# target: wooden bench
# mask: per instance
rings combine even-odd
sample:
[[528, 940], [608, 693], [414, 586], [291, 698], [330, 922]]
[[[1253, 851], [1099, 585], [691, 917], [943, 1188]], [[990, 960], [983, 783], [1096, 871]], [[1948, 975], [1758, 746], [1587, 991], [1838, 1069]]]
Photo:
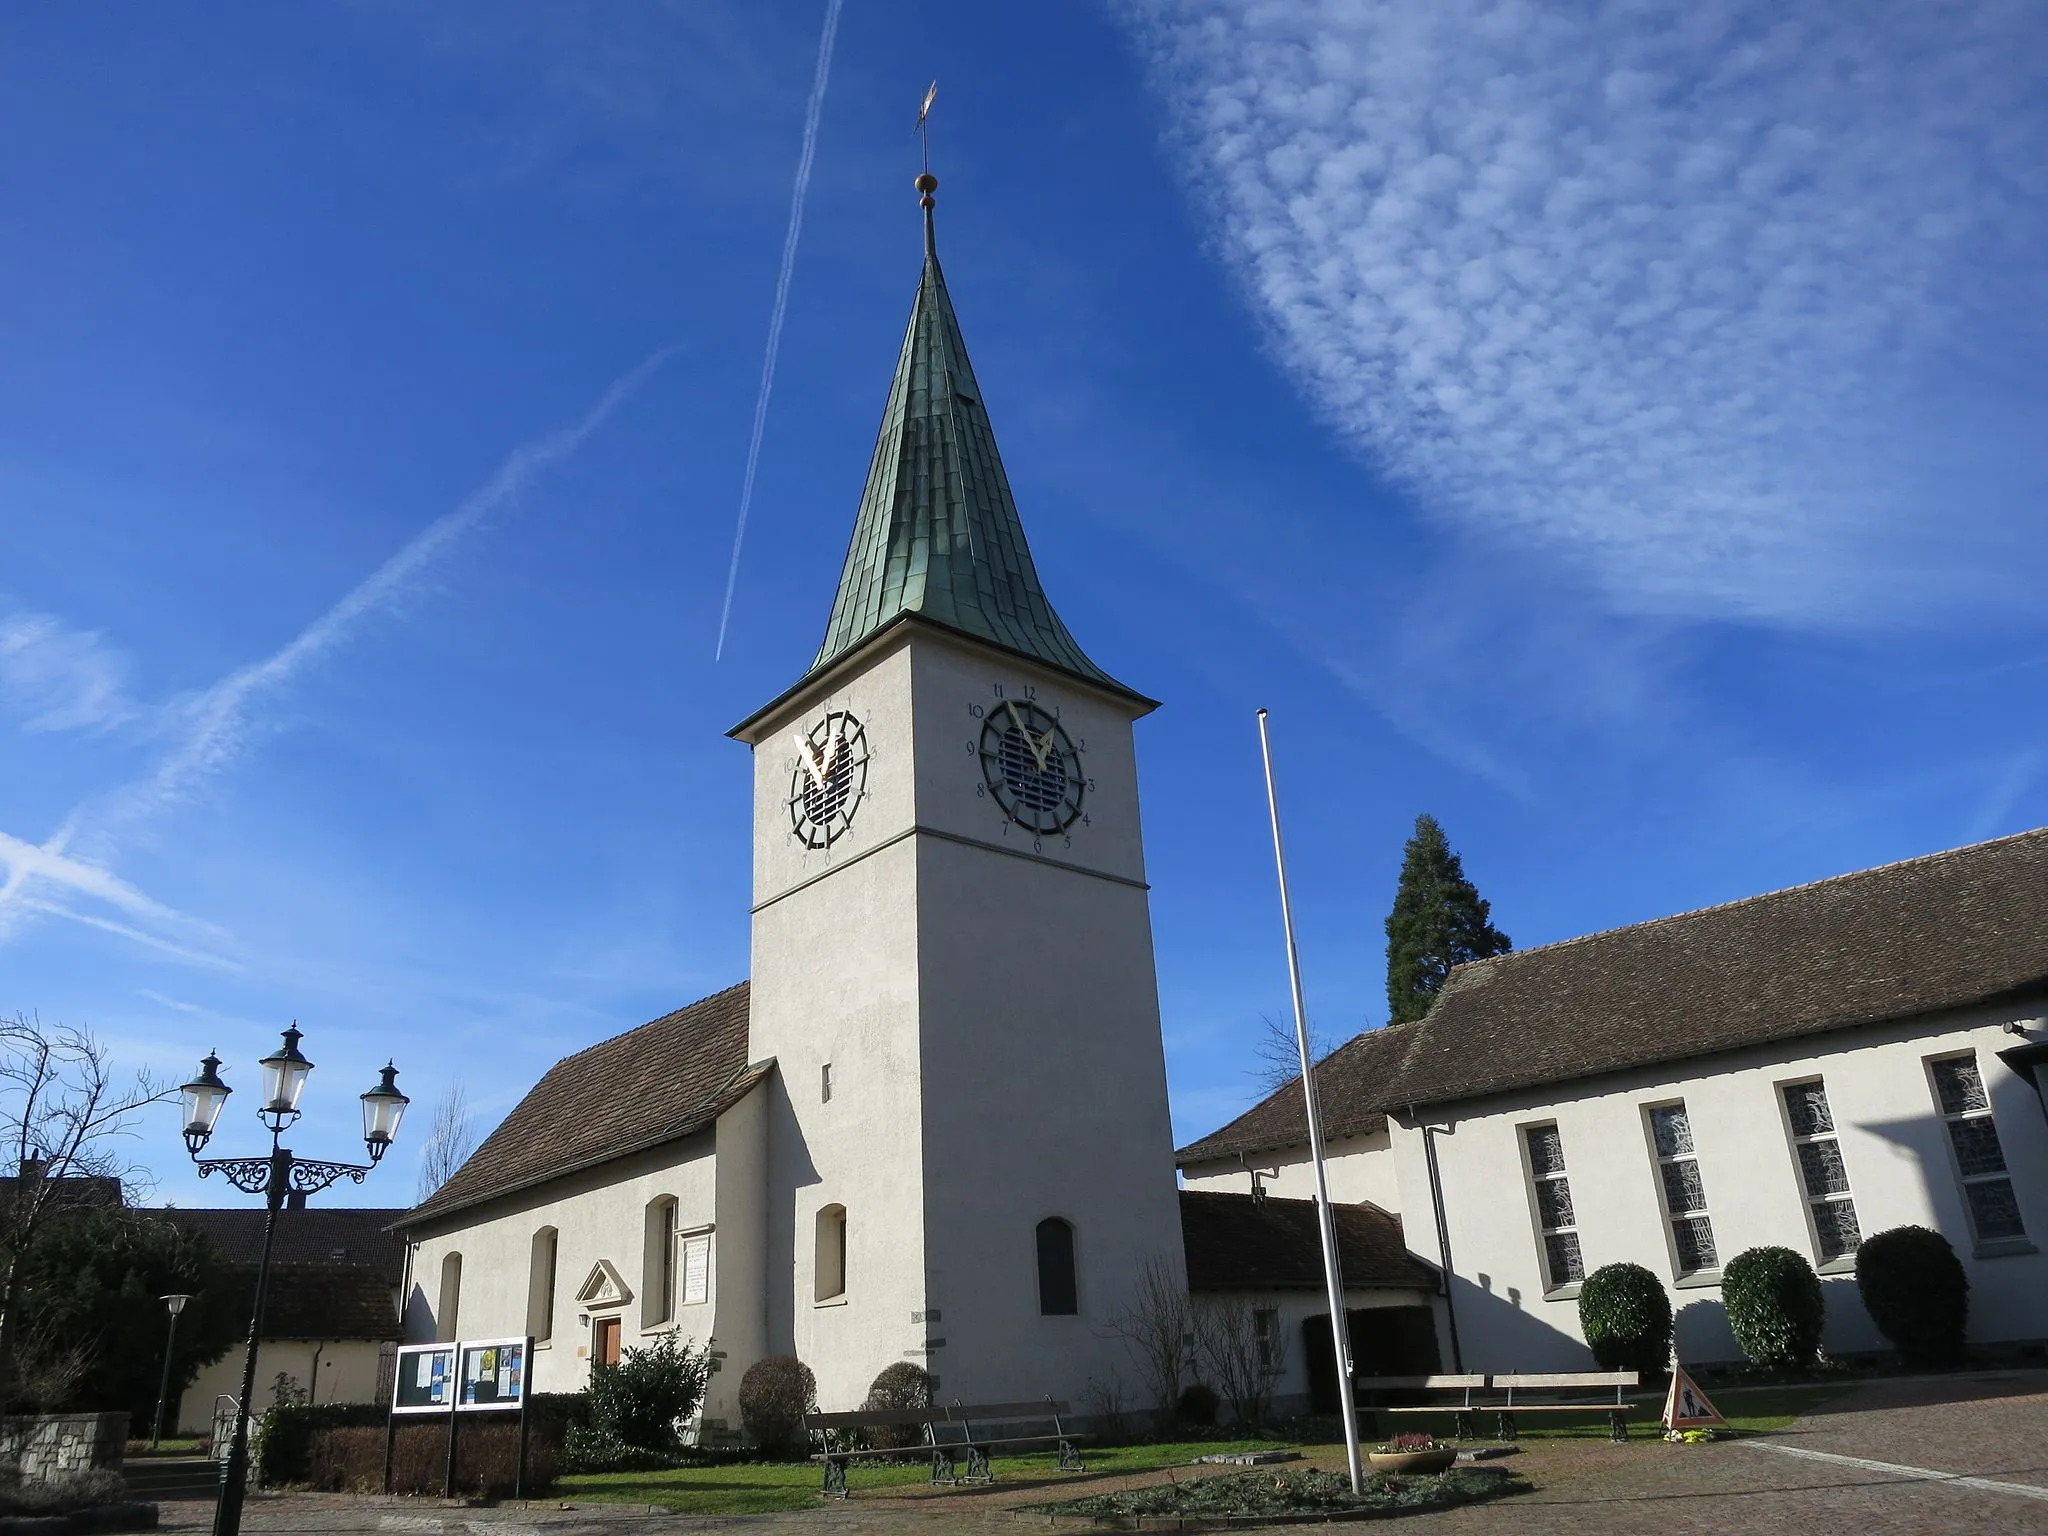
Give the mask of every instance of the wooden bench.
[[1370, 1416], [1377, 1413], [1392, 1415], [1454, 1414], [1456, 1438], [1463, 1439], [1474, 1437], [1472, 1414], [1482, 1406], [1473, 1402], [1473, 1393], [1485, 1390], [1488, 1378], [1482, 1374], [1439, 1374], [1422, 1376], [1354, 1378], [1354, 1389], [1375, 1399], [1392, 1392], [1447, 1394], [1445, 1400], [1416, 1404], [1387, 1405], [1377, 1402], [1359, 1404], [1359, 1413], [1370, 1427]]
[[[1638, 1373], [1632, 1371], [1596, 1373], [1494, 1374], [1490, 1379], [1491, 1388], [1506, 1394], [1502, 1401], [1488, 1405], [1498, 1412], [1498, 1434], [1504, 1442], [1517, 1439], [1516, 1417], [1526, 1413], [1605, 1413], [1608, 1417], [1614, 1442], [1628, 1441], [1626, 1389], [1638, 1385]], [[1567, 1401], [1517, 1399], [1517, 1393], [1566, 1391], [1582, 1393], [1602, 1388], [1601, 1398]], [[1604, 1394], [1608, 1387], [1614, 1392], [1610, 1402]]]
[[[1085, 1471], [1077, 1446], [1085, 1437], [1066, 1430], [1061, 1417], [1071, 1411], [1071, 1404], [1047, 1397], [1036, 1402], [964, 1405], [956, 1401], [947, 1408], [946, 1418], [932, 1422], [930, 1431], [934, 1483], [993, 1482], [989, 1456], [997, 1450], [1013, 1451], [1027, 1447], [1055, 1446], [1059, 1471]], [[999, 1432], [997, 1425], [1044, 1424], [1050, 1429], [1036, 1433]], [[966, 1471], [958, 1471], [956, 1457], [966, 1456]]]
[[[1070, 1404], [1046, 1398], [1037, 1402], [946, 1406], [923, 1409], [869, 1410], [804, 1415], [804, 1427], [827, 1436], [827, 1448], [810, 1458], [823, 1464], [823, 1496], [848, 1497], [847, 1470], [854, 1460], [922, 1454], [929, 1457], [934, 1485], [994, 1481], [989, 1458], [994, 1451], [1041, 1445], [1056, 1447], [1060, 1471], [1085, 1471], [1077, 1446], [1085, 1437], [1066, 1430], [1061, 1417], [1071, 1411]], [[901, 1449], [841, 1448], [832, 1443], [836, 1437], [870, 1428], [918, 1428], [922, 1444]], [[1003, 1433], [998, 1426], [1049, 1423], [1049, 1433]]]

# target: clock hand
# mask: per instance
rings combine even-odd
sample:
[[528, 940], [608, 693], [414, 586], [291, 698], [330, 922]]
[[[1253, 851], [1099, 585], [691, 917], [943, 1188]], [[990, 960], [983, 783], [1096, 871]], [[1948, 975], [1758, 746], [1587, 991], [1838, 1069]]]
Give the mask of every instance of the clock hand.
[[817, 787], [822, 790], [825, 786], [825, 777], [817, 757], [807, 739], [802, 734], [793, 734], [793, 738], [799, 746], [802, 760]]
[[1015, 727], [1025, 739], [1033, 755], [1038, 772], [1043, 775], [1046, 765], [1046, 749], [1042, 747], [1035, 735], [1020, 717], [1013, 701], [1006, 701], [1006, 708]]
[[835, 727], [825, 749], [820, 769], [820, 788], [824, 786], [825, 780], [829, 778], [844, 742], [843, 727]]

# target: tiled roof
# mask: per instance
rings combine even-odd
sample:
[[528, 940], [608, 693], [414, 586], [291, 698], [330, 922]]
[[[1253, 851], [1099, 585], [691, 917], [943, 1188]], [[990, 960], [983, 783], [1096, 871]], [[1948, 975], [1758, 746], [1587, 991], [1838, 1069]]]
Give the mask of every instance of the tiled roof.
[[[1323, 1059], [1315, 1068], [1327, 1141], [1382, 1132], [1386, 1127], [1386, 1116], [1377, 1106], [1376, 1089], [1403, 1047], [1402, 1031], [1414, 1028], [1411, 1024], [1362, 1033]], [[1307, 1123], [1298, 1076], [1220, 1129], [1177, 1151], [1176, 1162], [1182, 1166], [1307, 1143]]]
[[559, 1061], [440, 1189], [401, 1220], [408, 1227], [584, 1168], [704, 1130], [769, 1072], [772, 1064], [747, 1065], [749, 984], [742, 983]]
[[1968, 1005], [2048, 982], [2048, 829], [2037, 830], [1455, 968], [1429, 1016], [1409, 1028], [1410, 1045], [1377, 1101], [1382, 1107], [1460, 1099], [1725, 1051]]
[[[398, 1277], [386, 1278], [367, 1265], [273, 1264], [266, 1298], [263, 1337], [268, 1340], [396, 1340], [403, 1337], [397, 1300]], [[234, 1315], [246, 1320], [251, 1299], [248, 1288], [253, 1285], [253, 1265], [243, 1271], [243, 1292], [234, 1309]]]
[[[1952, 1009], [2048, 985], [2048, 827], [1606, 932], [1457, 966], [1424, 1020], [1361, 1035], [1316, 1069], [1330, 1136], [1387, 1111], [1551, 1084]], [[1297, 1092], [1287, 1089], [1176, 1155], [1181, 1165], [1306, 1141]]]
[[[279, 1212], [273, 1247], [273, 1265], [367, 1267], [391, 1287], [400, 1283], [403, 1267], [403, 1243], [388, 1227], [405, 1213], [399, 1209], [308, 1206]], [[182, 1227], [205, 1235], [228, 1264], [252, 1266], [259, 1260], [266, 1212], [261, 1206], [234, 1208], [169, 1208], [161, 1213]]]
[[[1322, 1288], [1325, 1282], [1315, 1202], [1220, 1192], [1182, 1190], [1179, 1197], [1189, 1285], [1192, 1290]], [[1333, 1206], [1340, 1264], [1345, 1286], [1436, 1290], [1436, 1271], [1408, 1252], [1399, 1217], [1367, 1202]]]
[[807, 677], [816, 674], [900, 618], [913, 616], [986, 641], [1103, 687], [1138, 698], [1089, 660], [1058, 617], [1042, 589], [931, 238], [928, 218], [926, 257], [825, 637]]

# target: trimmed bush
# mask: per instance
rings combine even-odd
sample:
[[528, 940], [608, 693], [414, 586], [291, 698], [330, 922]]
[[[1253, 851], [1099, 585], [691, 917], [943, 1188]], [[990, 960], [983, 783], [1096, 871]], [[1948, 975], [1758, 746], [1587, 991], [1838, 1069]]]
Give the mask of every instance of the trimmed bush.
[[[344, 1427], [317, 1429], [310, 1438], [307, 1484], [322, 1491], [367, 1494], [382, 1493], [386, 1432], [382, 1427]], [[515, 1416], [509, 1415], [466, 1416], [457, 1441], [456, 1491], [460, 1495], [487, 1497], [512, 1495], [516, 1484], [518, 1429]], [[398, 1494], [439, 1496], [445, 1487], [447, 1430], [446, 1421], [401, 1424], [392, 1449], [393, 1491]], [[543, 1492], [557, 1475], [557, 1427], [536, 1417], [529, 1426], [527, 1494]]]
[[810, 1369], [794, 1356], [770, 1356], [754, 1362], [742, 1377], [738, 1397], [742, 1425], [748, 1438], [763, 1452], [772, 1455], [786, 1454], [803, 1443], [802, 1417], [815, 1409], [815, 1378]]
[[324, 1430], [374, 1426], [381, 1432], [389, 1416], [384, 1405], [331, 1403], [314, 1405], [292, 1403], [272, 1407], [251, 1425], [250, 1465], [255, 1483], [269, 1487], [305, 1484], [311, 1480], [310, 1456], [313, 1437]]
[[[884, 1368], [871, 1383], [863, 1408], [870, 1411], [927, 1410], [934, 1405], [936, 1379], [922, 1367], [911, 1361], [898, 1361]], [[870, 1445], [877, 1450], [906, 1450], [923, 1445], [923, 1432], [915, 1425], [876, 1425], [867, 1430]]]
[[1825, 1299], [1819, 1278], [1805, 1256], [1785, 1247], [1768, 1246], [1744, 1250], [1723, 1267], [1722, 1296], [1728, 1322], [1745, 1355], [1755, 1364], [1778, 1369], [1808, 1369], [1815, 1363], [1826, 1314]]
[[1216, 1424], [1220, 1402], [1218, 1394], [1213, 1388], [1203, 1383], [1197, 1382], [1189, 1385], [1181, 1391], [1176, 1407], [1177, 1422], [1183, 1426], [1211, 1428]]
[[673, 1332], [663, 1335], [651, 1346], [625, 1349], [618, 1364], [593, 1364], [588, 1391], [589, 1434], [595, 1440], [641, 1451], [669, 1454], [680, 1449], [683, 1424], [696, 1412], [708, 1380], [710, 1361], [707, 1349], [693, 1349]]
[[1948, 1241], [1937, 1232], [1911, 1225], [1884, 1231], [1864, 1240], [1856, 1254], [1856, 1280], [1861, 1298], [1875, 1325], [1892, 1342], [1905, 1365], [1936, 1369], [1960, 1363], [1964, 1357], [1968, 1310], [1969, 1279]]
[[1583, 1279], [1578, 1299], [1581, 1330], [1599, 1365], [1606, 1371], [1635, 1370], [1646, 1380], [1662, 1375], [1669, 1366], [1672, 1331], [1672, 1307], [1660, 1279], [1645, 1267], [1626, 1262], [1605, 1265]]

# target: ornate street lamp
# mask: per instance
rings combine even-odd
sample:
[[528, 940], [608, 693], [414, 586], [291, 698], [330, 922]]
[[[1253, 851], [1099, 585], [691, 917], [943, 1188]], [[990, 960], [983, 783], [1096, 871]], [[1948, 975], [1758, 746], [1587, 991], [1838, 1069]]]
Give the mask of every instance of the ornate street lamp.
[[159, 1450], [161, 1439], [175, 1346], [177, 1319], [186, 1305], [192, 1298], [189, 1294], [171, 1294], [159, 1298], [167, 1305], [169, 1324], [162, 1376], [150, 1444], [151, 1451]]
[[223, 1467], [213, 1530], [215, 1536], [238, 1536], [248, 1467], [248, 1429], [276, 1222], [288, 1194], [311, 1195], [346, 1177], [360, 1183], [389, 1148], [409, 1099], [395, 1087], [396, 1068], [382, 1068], [379, 1083], [361, 1096], [365, 1141], [372, 1163], [359, 1165], [302, 1160], [281, 1145], [281, 1133], [301, 1116], [297, 1105], [314, 1065], [298, 1050], [302, 1034], [294, 1024], [283, 1032], [281, 1048], [261, 1060], [263, 1101], [257, 1113], [273, 1137], [268, 1157], [202, 1159], [199, 1155], [211, 1136], [231, 1089], [218, 1078], [219, 1058], [209, 1052], [197, 1077], [181, 1087], [185, 1142], [202, 1178], [218, 1172], [243, 1192], [265, 1196], [267, 1210], [248, 1335], [241, 1391], [230, 1453]]

